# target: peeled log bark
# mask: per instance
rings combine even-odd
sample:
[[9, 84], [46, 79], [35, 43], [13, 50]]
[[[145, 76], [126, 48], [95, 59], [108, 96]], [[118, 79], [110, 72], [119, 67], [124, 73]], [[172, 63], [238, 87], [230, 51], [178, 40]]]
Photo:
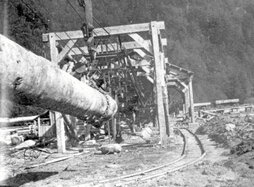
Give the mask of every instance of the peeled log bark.
[[113, 116], [117, 110], [117, 104], [112, 98], [103, 94], [61, 70], [55, 65], [53, 63], [42, 57], [38, 56], [22, 47], [0, 34], [0, 72], [1, 86], [6, 87], [9, 96], [15, 101], [19, 101], [20, 104], [37, 106], [43, 108], [56, 111], [83, 119], [93, 116], [100, 117], [107, 119]]

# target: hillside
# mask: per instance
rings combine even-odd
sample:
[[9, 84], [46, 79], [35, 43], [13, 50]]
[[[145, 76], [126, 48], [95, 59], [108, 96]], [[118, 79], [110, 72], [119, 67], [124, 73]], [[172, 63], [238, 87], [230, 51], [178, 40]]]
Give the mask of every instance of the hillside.
[[[247, 97], [254, 97], [254, 2], [251, 0], [230, 0], [224, 1], [210, 0], [129, 0], [93, 0], [94, 17], [101, 23], [95, 27], [104, 26], [148, 22], [152, 20], [164, 20], [166, 24], [166, 30], [165, 35], [168, 40], [167, 55], [171, 63], [178, 65], [191, 70], [195, 73], [194, 84], [194, 98], [195, 102], [211, 101], [216, 99], [231, 98], [240, 98], [243, 100]], [[83, 9], [79, 6], [77, 1], [71, 1], [81, 17], [75, 12], [66, 0], [23, 0], [28, 4], [44, 19], [43, 25], [47, 24], [47, 28], [38, 26], [36, 28], [38, 32], [31, 32], [32, 40], [37, 39], [40, 47], [40, 34], [44, 32], [74, 30], [79, 29], [83, 23], [81, 19], [84, 15]], [[12, 29], [11, 34], [19, 43], [24, 44], [24, 36], [22, 32], [16, 33]], [[21, 19], [12, 14], [11, 19], [12, 26], [16, 23], [13, 20]], [[27, 25], [27, 20], [20, 24]], [[17, 5], [19, 1], [11, 1]], [[12, 10], [16, 6], [11, 6]]]

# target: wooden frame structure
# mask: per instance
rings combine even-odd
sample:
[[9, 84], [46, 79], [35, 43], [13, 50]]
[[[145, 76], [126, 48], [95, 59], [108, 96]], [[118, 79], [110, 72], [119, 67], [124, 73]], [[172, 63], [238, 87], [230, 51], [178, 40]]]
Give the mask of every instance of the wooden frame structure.
[[194, 110], [193, 90], [192, 81], [193, 83], [193, 72], [190, 71], [175, 65], [167, 63], [167, 70], [166, 81], [168, 86], [170, 86], [174, 87], [183, 94], [184, 100], [183, 112], [190, 117], [192, 123], [196, 122], [195, 121]]
[[[164, 48], [167, 44], [167, 40], [163, 38], [161, 32], [165, 29], [165, 25], [163, 21], [152, 21], [154, 22], [137, 24], [116, 26], [101, 28], [95, 28], [93, 31], [94, 38], [98, 41], [96, 46], [97, 56], [100, 65], [96, 69], [104, 73], [103, 76], [108, 78], [110, 83], [110, 77], [127, 76], [122, 74], [122, 72], [126, 71], [130, 72], [126, 79], [131, 79], [137, 94], [140, 98], [144, 97], [142, 92], [136, 84], [138, 76], [144, 76], [149, 82], [153, 84], [155, 94], [151, 98], [155, 100], [157, 121], [160, 131], [161, 143], [163, 145], [167, 144], [167, 138], [170, 134], [171, 129], [168, 109], [168, 91], [167, 86], [171, 86], [172, 81], [186, 96], [186, 111], [190, 111], [192, 119], [194, 122], [193, 107], [192, 81], [193, 73], [168, 63], [164, 53]], [[84, 36], [81, 30], [76, 31], [58, 32], [48, 33], [43, 35], [43, 42], [49, 42], [51, 61], [58, 65], [66, 56], [70, 56], [78, 62], [82, 62], [89, 57], [88, 47], [84, 43], [79, 41], [84, 39]], [[60, 147], [59, 151], [63, 152], [65, 145], [63, 144], [64, 140], [64, 131], [63, 120], [58, 112], [56, 115], [57, 136], [60, 143], [58, 146]], [[137, 55], [139, 59], [130, 59], [131, 54]], [[112, 120], [113, 130], [115, 130], [116, 120]], [[149, 101], [141, 102], [142, 106], [146, 106]], [[128, 38], [127, 40], [119, 41], [121, 38]], [[57, 46], [59, 47], [60, 44], [62, 50], [58, 51]], [[113, 97], [120, 94], [115, 92]], [[182, 75], [184, 75], [184, 82], [182, 76]], [[112, 88], [110, 92], [112, 93]]]
[[[102, 28], [95, 28], [93, 32], [94, 32], [95, 38], [105, 37], [109, 37], [128, 36], [133, 41], [127, 41], [122, 42], [121, 48], [124, 48], [126, 50], [136, 50], [141, 49], [143, 53], [152, 56], [153, 60], [154, 74], [155, 79], [154, 80], [156, 93], [157, 115], [158, 123], [160, 128], [161, 140], [162, 144], [166, 144], [167, 135], [166, 134], [168, 127], [166, 127], [166, 123], [169, 119], [166, 119], [167, 114], [165, 111], [168, 106], [168, 102], [165, 102], [165, 98], [167, 98], [167, 91], [165, 81], [165, 57], [162, 45], [166, 45], [166, 40], [161, 38], [161, 30], [165, 29], [165, 25], [164, 22], [153, 22], [149, 23], [135, 24], [129, 25], [117, 26]], [[57, 64], [64, 58], [68, 55], [70, 55], [78, 61], [85, 57], [88, 53], [87, 47], [85, 45], [81, 46], [77, 46], [78, 40], [84, 38], [82, 31], [69, 31], [67, 32], [59, 32], [44, 34], [43, 39], [44, 42], [49, 42], [50, 50], [51, 61]], [[97, 45], [98, 59], [100, 55], [105, 55], [101, 58], [107, 58], [110, 53], [112, 58], [117, 56], [116, 51], [118, 47], [118, 43], [112, 42], [109, 44], [104, 43]], [[59, 114], [57, 118], [57, 129], [58, 138], [59, 142], [63, 142], [64, 135], [64, 131], [63, 122]], [[108, 68], [110, 72], [111, 71], [116, 68], [119, 67], [117, 63], [111, 63], [110, 65], [101, 67], [101, 70]], [[58, 53], [57, 46], [60, 42], [65, 42], [60, 53]], [[150, 39], [144, 39], [139, 33], [151, 34]], [[82, 54], [82, 57], [78, 56]], [[61, 147], [65, 145], [59, 145]]]

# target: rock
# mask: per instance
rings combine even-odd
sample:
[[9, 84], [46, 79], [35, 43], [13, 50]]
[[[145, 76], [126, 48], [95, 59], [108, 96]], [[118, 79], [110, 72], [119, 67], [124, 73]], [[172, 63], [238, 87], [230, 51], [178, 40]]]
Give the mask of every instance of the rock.
[[104, 167], [109, 168], [119, 168], [121, 166], [117, 164], [108, 164]]
[[37, 143], [33, 140], [29, 140], [25, 141], [22, 143], [16, 146], [15, 149], [18, 149], [16, 150], [21, 149], [31, 147], [35, 145]]
[[24, 142], [24, 137], [23, 136], [13, 135], [15, 136], [11, 136], [11, 145], [17, 145], [23, 142]]
[[225, 125], [225, 129], [228, 131], [232, 131], [231, 132], [235, 130], [236, 126], [235, 124], [229, 123]]
[[103, 155], [104, 154], [108, 154], [119, 153], [123, 150], [122, 149], [121, 145], [117, 144], [107, 144], [109, 145], [104, 145], [99, 148]]

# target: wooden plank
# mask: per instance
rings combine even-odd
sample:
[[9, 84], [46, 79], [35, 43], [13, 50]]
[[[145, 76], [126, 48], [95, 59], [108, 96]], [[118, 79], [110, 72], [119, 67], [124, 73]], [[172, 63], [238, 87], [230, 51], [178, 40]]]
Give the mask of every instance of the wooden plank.
[[50, 54], [51, 62], [57, 65], [58, 53], [58, 51], [56, 45], [56, 35], [54, 33], [50, 33], [52, 34], [49, 34], [49, 40]]
[[[143, 58], [145, 58], [147, 54], [143, 51], [140, 49], [136, 48], [133, 50]], [[140, 45], [140, 47], [141, 47], [141, 46]]]
[[235, 103], [239, 103], [240, 100], [238, 99], [228, 99], [226, 100], [217, 100], [216, 99], [215, 104], [226, 104]]
[[190, 106], [190, 101], [189, 90], [187, 89], [185, 93], [184, 91], [184, 98], [185, 106], [185, 110], [186, 114], [189, 114], [190, 115], [189, 111], [190, 113], [190, 108], [189, 110]]
[[[55, 116], [56, 129], [57, 137], [57, 148], [59, 153], [63, 153], [66, 152], [65, 132], [64, 125], [64, 121], [61, 115], [61, 113], [57, 112], [53, 112], [55, 113], [51, 114]], [[52, 63], [57, 64], [58, 60], [58, 51], [56, 47], [56, 38], [55, 34], [51, 34], [49, 35], [50, 53], [51, 61]]]
[[205, 102], [201, 103], [194, 103], [194, 107], [198, 107], [211, 106], [211, 102]]
[[93, 26], [93, 16], [92, 1], [90, 0], [85, 0], [85, 8], [86, 22], [87, 25]]
[[38, 132], [38, 136], [39, 138], [42, 137], [41, 125], [41, 121], [39, 116], [37, 119]]
[[151, 30], [153, 49], [154, 60], [155, 74], [155, 83], [156, 95], [157, 113], [157, 117], [159, 125], [160, 131], [160, 137], [161, 145], [164, 146], [167, 144], [167, 140], [165, 114], [163, 100], [163, 85], [164, 74], [162, 60], [160, 59], [159, 40], [159, 28], [157, 22], [151, 22]]
[[35, 120], [38, 116], [38, 115], [34, 116], [29, 116], [23, 117], [9, 118], [0, 118], [0, 123], [17, 123], [22, 122], [31, 121]]
[[71, 51], [73, 46], [74, 46], [77, 41], [78, 40], [69, 40], [66, 44], [62, 50], [58, 55], [57, 63], [58, 62], [60, 62], [69, 52], [70, 51]]
[[183, 87], [179, 84], [176, 83], [178, 82], [169, 82], [165, 83], [167, 84], [167, 86], [171, 87], [169, 86], [174, 87], [180, 91], [183, 92], [184, 88], [185, 87]]
[[186, 92], [184, 91], [188, 90], [188, 86], [182, 81], [177, 78], [173, 78], [175, 79], [167, 79], [166, 84], [169, 86], [175, 86], [180, 90], [183, 92]]
[[[130, 41], [132, 42], [123, 42], [122, 45], [124, 48], [128, 50], [133, 49], [142, 49], [142, 45], [135, 41]], [[69, 53], [71, 55], [80, 55], [82, 54], [81, 49], [85, 54], [89, 55], [87, 46], [82, 46], [84, 47], [75, 48], [75, 47], [70, 50]], [[99, 53], [104, 52], [107, 47], [106, 45], [98, 45], [97, 49], [96, 49], [98, 54]], [[113, 44], [109, 46], [108, 51], [115, 51], [115, 48], [116, 50], [118, 44], [116, 43], [111, 43]], [[138, 54], [142, 55], [141, 57], [145, 56], [146, 54], [142, 50], [137, 52]], [[147, 43], [144, 45], [151, 45], [151, 41], [149, 40], [145, 40], [144, 43]], [[162, 39], [162, 43], [164, 44], [166, 43], [166, 39]]]
[[[96, 28], [94, 29], [94, 33], [95, 37], [104, 36], [108, 36], [108, 33], [110, 33], [110, 35], [120, 35], [134, 33], [142, 32], [146, 32], [150, 30], [150, 23], [143, 23], [139, 24], [132, 24], [128, 25], [114, 26], [102, 28]], [[77, 31], [58, 32], [55, 33], [60, 37], [56, 40], [63, 40], [74, 39], [83, 38], [83, 34], [81, 30], [75, 30]], [[164, 21], [160, 21], [155, 23], [159, 26], [157, 28], [163, 30], [161, 29], [165, 29], [165, 25]], [[49, 32], [48, 34], [44, 34], [44, 42], [47, 42], [47, 38], [46, 35], [50, 34]]]
[[[163, 88], [163, 96], [164, 108], [165, 114], [166, 128], [166, 132], [169, 137], [173, 131], [173, 129], [171, 125], [170, 124], [169, 107], [168, 93], [168, 89], [166, 84], [165, 82], [165, 78], [163, 78], [162, 80], [163, 84], [162, 82]], [[165, 64], [164, 59], [165, 61], [165, 56], [163, 52], [161, 54], [161, 60], [163, 63], [164, 67], [163, 69], [165, 74]]]
[[133, 34], [129, 34], [130, 37], [139, 44], [142, 48], [143, 49], [150, 54], [153, 54], [152, 46], [150, 42], [146, 42], [140, 35], [136, 33], [131, 33]]
[[7, 38], [9, 35], [9, 23], [8, 8], [8, 0], [4, 0], [4, 5], [3, 10], [4, 8], [3, 13], [3, 36], [4, 34]]
[[190, 99], [189, 97], [190, 101], [190, 110], [191, 122], [194, 123], [195, 123], [194, 108], [194, 104], [193, 89], [193, 84], [192, 86], [193, 78], [193, 74], [190, 78], [189, 84], [188, 88], [189, 86], [189, 93]]

